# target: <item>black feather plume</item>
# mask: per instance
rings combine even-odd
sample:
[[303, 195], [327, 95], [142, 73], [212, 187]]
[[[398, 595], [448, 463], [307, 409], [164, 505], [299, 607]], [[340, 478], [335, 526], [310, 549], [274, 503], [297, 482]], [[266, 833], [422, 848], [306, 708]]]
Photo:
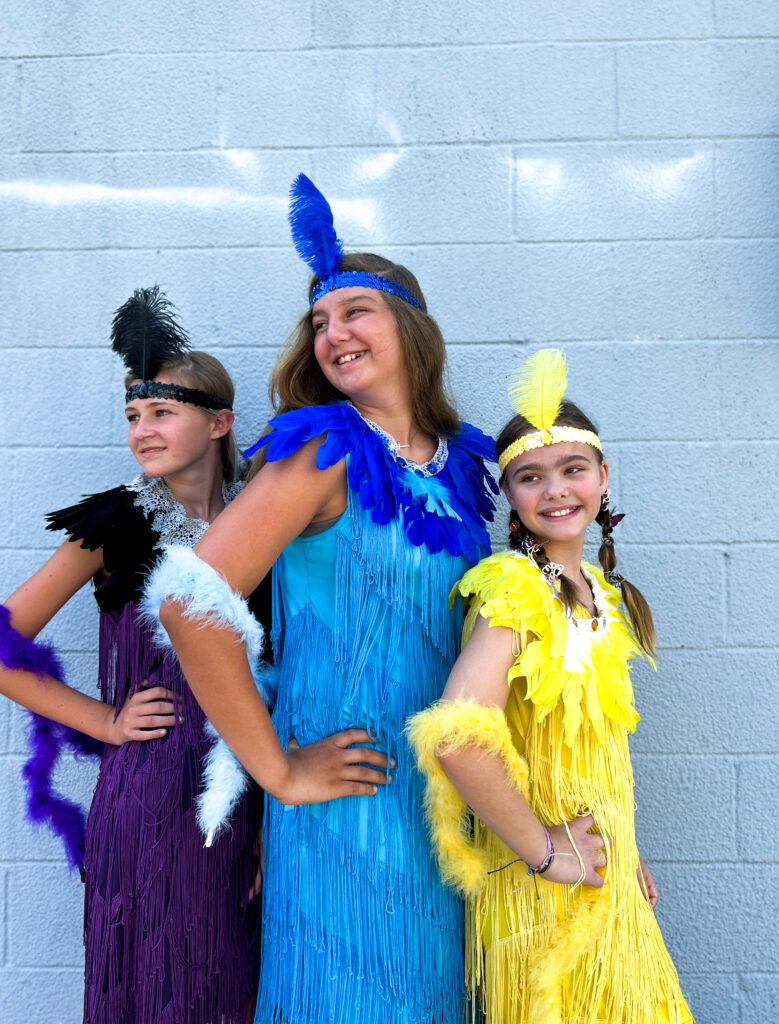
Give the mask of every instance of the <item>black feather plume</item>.
[[115, 313], [111, 331], [112, 349], [122, 357], [128, 370], [141, 380], [153, 380], [164, 363], [189, 351], [191, 347], [187, 336], [174, 317], [171, 304], [156, 285], [150, 288], [138, 289]]

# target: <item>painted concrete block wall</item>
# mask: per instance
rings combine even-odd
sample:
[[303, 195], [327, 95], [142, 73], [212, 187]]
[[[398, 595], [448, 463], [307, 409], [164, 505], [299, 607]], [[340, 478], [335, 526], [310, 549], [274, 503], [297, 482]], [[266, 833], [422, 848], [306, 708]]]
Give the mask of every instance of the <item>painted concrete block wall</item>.
[[[660, 671], [638, 669], [635, 680], [642, 720], [634, 744], [640, 842], [661, 886], [659, 918], [698, 1021], [708, 1024], [767, 1024], [777, 1019], [776, 615], [765, 588], [777, 575], [775, 459], [777, 348], [777, 7], [754, 0], [585, 0], [571, 4], [518, 0], [343, 4], [343, 0], [121, 2], [9, 0], [0, 32], [0, 418], [2, 592], [10, 591], [48, 555], [54, 540], [42, 528], [42, 513], [133, 476], [135, 466], [124, 448], [120, 368], [106, 348], [111, 313], [136, 286], [158, 281], [175, 301], [196, 343], [219, 354], [237, 378], [239, 440], [253, 441], [267, 416], [266, 381], [278, 346], [302, 310], [306, 273], [291, 251], [285, 220], [286, 190], [297, 171], [309, 173], [333, 201], [339, 230], [351, 248], [375, 248], [413, 267], [449, 342], [451, 381], [464, 417], [495, 431], [506, 417], [505, 379], [525, 354], [542, 344], [564, 344], [570, 360], [570, 391], [598, 420], [612, 465], [618, 506], [629, 513], [617, 536], [621, 563], [654, 602], [661, 638]], [[24, 825], [19, 770], [25, 747], [21, 714], [0, 700], [0, 1018], [4, 1024], [72, 1024], [80, 1019], [82, 889], [67, 873], [55, 842]], [[90, 594], [81, 593], [45, 632], [66, 654], [73, 684], [94, 691], [96, 618]], [[68, 763], [61, 785], [87, 801], [94, 774]]]

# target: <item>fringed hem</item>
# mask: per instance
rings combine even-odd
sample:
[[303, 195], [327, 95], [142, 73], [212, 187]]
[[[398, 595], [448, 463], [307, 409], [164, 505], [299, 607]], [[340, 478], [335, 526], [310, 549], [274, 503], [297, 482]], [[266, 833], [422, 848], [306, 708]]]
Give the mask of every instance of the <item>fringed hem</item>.
[[231, 831], [205, 850], [194, 817], [201, 762], [207, 743], [203, 732], [204, 718], [174, 658], [154, 650], [148, 627], [130, 602], [119, 613], [100, 616], [100, 678], [102, 698], [121, 707], [142, 679], [170, 690], [181, 705], [183, 719], [163, 738], [106, 748], [87, 826], [85, 916], [85, 1023], [98, 1024], [245, 1024], [259, 974], [258, 938], [259, 908], [247, 899], [257, 868], [261, 805], [256, 787], [245, 795], [231, 817]]
[[[318, 1024], [324, 1020], [341, 1024], [460, 1024], [464, 995], [462, 951], [462, 905], [437, 882], [433, 860], [423, 848], [413, 858], [386, 847], [377, 847], [360, 819], [348, 833], [336, 832], [317, 816], [327, 809], [323, 806], [283, 808], [269, 797], [267, 804], [265, 903], [261, 981], [256, 1020]], [[399, 836], [398, 825], [386, 841], [413, 847], [415, 836]], [[396, 859], [414, 873], [406, 874], [394, 867]]]

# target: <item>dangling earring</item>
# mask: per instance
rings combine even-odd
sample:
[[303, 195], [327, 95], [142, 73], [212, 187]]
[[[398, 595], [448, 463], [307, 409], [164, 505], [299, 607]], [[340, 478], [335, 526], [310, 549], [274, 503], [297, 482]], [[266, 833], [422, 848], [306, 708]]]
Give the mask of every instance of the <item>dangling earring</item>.
[[541, 547], [531, 535], [527, 534], [522, 540], [520, 545], [520, 549], [531, 561], [536, 562], [536, 555], [541, 551]]
[[611, 497], [609, 488], [606, 488], [601, 497], [601, 508], [604, 512], [608, 510], [611, 502]]

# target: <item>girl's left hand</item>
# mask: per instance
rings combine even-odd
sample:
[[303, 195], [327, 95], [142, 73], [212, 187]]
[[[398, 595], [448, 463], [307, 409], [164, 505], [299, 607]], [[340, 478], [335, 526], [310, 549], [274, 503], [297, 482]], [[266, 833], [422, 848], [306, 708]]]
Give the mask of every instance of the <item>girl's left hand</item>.
[[144, 688], [147, 681], [143, 681], [137, 691], [124, 704], [117, 717], [113, 720], [114, 709], [110, 708], [111, 719], [108, 734], [108, 742], [118, 746], [131, 741], [146, 741], [160, 738], [166, 735], [168, 729], [177, 725], [174, 702], [175, 696], [171, 691], [159, 686]]
[[637, 875], [640, 887], [645, 898], [653, 909], [656, 907], [659, 897], [656, 885], [650, 869], [643, 860], [639, 857], [639, 866], [637, 870]]

